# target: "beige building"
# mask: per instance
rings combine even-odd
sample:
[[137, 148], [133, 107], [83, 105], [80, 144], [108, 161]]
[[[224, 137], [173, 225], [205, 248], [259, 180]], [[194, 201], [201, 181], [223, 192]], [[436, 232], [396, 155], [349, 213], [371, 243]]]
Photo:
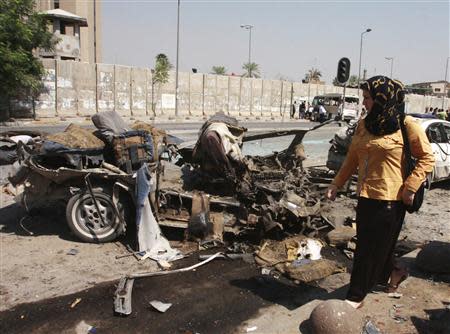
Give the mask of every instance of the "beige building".
[[[53, 20], [53, 31], [65, 36], [61, 36], [66, 40], [71, 42], [64, 45], [70, 45], [72, 57], [67, 54], [59, 55], [54, 58], [79, 60], [83, 62], [96, 63], [102, 62], [102, 45], [101, 41], [102, 35], [101, 4], [101, 0], [36, 0], [36, 10], [40, 12], [46, 12], [51, 11], [53, 16], [49, 18]], [[65, 11], [64, 15], [54, 15], [54, 10], [59, 10]], [[77, 39], [79, 44], [79, 55], [76, 55], [76, 47]], [[47, 54], [42, 56], [49, 57], [52, 55]], [[69, 14], [73, 15], [72, 20]]]

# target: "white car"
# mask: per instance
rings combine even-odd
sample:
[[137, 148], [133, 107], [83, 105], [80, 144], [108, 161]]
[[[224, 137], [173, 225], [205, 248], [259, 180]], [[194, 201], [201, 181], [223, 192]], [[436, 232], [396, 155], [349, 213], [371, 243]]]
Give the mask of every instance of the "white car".
[[339, 114], [344, 121], [354, 120], [358, 120], [359, 118], [358, 105], [356, 104], [348, 104], [346, 103], [344, 108], [342, 111], [342, 106], [343, 105], [339, 106]]
[[448, 179], [450, 179], [450, 122], [438, 119], [417, 118], [425, 131], [432, 147], [435, 158], [435, 165], [429, 179], [433, 182]]

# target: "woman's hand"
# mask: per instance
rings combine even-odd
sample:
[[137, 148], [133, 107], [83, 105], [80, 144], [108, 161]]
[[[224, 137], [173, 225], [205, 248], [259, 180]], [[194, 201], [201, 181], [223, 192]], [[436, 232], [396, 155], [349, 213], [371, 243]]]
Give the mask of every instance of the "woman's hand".
[[326, 191], [326, 198], [327, 198], [333, 201], [336, 199], [337, 191], [338, 188], [334, 184], [330, 184]]
[[408, 206], [412, 205], [414, 199], [415, 193], [405, 188], [404, 187], [402, 194], [402, 200], [404, 204]]

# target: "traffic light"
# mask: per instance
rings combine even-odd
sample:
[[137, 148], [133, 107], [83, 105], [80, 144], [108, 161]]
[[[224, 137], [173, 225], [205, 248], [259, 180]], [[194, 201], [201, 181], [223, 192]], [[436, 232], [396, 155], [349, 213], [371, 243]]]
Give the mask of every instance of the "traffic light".
[[344, 57], [345, 58], [341, 58], [338, 63], [337, 76], [337, 81], [341, 84], [345, 84], [349, 78], [350, 74], [350, 61], [348, 58]]

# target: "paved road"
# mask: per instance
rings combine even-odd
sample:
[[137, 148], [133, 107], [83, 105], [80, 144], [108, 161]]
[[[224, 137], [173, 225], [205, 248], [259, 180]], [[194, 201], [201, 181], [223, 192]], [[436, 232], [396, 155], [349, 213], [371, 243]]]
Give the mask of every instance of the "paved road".
[[[331, 124], [307, 133], [304, 138], [303, 142], [308, 159], [304, 162], [306, 166], [325, 164], [330, 140], [339, 128], [338, 124]], [[243, 153], [247, 155], [264, 155], [272, 153], [274, 151], [280, 151], [286, 148], [292, 140], [294, 136], [286, 136], [284, 137], [266, 139], [249, 142], [244, 144]], [[297, 129], [309, 129], [317, 125], [317, 123], [306, 121], [266, 122], [265, 122], [241, 122], [242, 125], [248, 128], [248, 133], [257, 133], [269, 131]], [[166, 130], [171, 134], [177, 136], [186, 141], [195, 141], [198, 137], [198, 132], [203, 122], [173, 123], [157, 123], [156, 126]], [[67, 124], [37, 126], [33, 125], [12, 127], [0, 127], [0, 133], [9, 130], [36, 130], [51, 133], [63, 131]], [[94, 126], [87, 124], [83, 124], [82, 126], [90, 128]]]

